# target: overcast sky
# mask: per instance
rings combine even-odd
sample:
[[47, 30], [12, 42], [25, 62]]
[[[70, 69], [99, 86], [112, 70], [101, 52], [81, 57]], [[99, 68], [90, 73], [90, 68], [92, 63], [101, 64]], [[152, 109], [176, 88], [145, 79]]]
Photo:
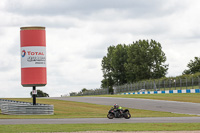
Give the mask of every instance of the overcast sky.
[[100, 87], [102, 78], [101, 63], [102, 58], [106, 55], [107, 49], [110, 45], [125, 44], [129, 44], [140, 39], [153, 39], [161, 43], [163, 50], [166, 54], [167, 60], [166, 64], [170, 64], [167, 76], [176, 76], [181, 75], [186, 68], [189, 61], [194, 59], [195, 55], [199, 57], [200, 43], [200, 0], [1, 0], [0, 3], [0, 88], [0, 98], [7, 97], [30, 97], [30, 92], [33, 88], [21, 86], [21, 73], [20, 50], [20, 27], [25, 26], [42, 26], [46, 27], [47, 55], [47, 86], [39, 88], [51, 96], [61, 96], [73, 91], [78, 92], [83, 88], [92, 89]]

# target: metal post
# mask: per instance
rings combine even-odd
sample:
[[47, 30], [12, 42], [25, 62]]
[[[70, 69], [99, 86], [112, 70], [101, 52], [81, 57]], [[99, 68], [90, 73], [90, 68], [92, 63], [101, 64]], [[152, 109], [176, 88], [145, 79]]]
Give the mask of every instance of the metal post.
[[186, 91], [187, 89], [187, 77], [186, 79]]
[[194, 89], [193, 86], [194, 88], [193, 83], [193, 76], [192, 79], [192, 89]]
[[130, 86], [131, 85], [127, 84], [128, 92], [130, 91]]
[[133, 91], [133, 84], [131, 82], [131, 91]]
[[176, 89], [176, 79], [174, 79], [175, 85], [175, 91]]
[[[34, 94], [36, 93], [32, 94], [33, 98], [33, 105], [36, 105], [36, 94]], [[33, 92], [32, 93], [36, 91], [36, 86], [33, 86]]]
[[164, 81], [164, 92], [165, 90], [165, 79]]
[[181, 77], [180, 80], [180, 90], [182, 90], [182, 86]]

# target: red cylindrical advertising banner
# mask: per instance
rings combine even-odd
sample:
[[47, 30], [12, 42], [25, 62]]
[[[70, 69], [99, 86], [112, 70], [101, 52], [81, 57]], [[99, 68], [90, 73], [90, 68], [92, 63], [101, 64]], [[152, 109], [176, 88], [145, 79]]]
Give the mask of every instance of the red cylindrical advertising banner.
[[45, 27], [21, 27], [20, 35], [21, 45], [21, 82], [22, 86], [26, 87], [39, 86], [44, 86], [47, 84], [46, 59], [46, 38]]

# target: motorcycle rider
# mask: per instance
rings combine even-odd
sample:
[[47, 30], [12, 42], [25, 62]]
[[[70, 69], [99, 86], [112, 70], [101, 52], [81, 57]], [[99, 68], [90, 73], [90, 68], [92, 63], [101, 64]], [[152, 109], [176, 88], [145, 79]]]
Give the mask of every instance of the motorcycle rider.
[[119, 112], [121, 114], [119, 115], [123, 114], [123, 112], [122, 107], [117, 104], [114, 104], [114, 110]]

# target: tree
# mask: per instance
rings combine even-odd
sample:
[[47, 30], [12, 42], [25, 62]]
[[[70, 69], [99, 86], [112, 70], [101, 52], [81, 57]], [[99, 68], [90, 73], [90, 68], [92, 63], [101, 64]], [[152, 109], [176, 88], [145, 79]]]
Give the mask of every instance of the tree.
[[125, 45], [118, 44], [115, 48], [115, 46], [111, 46], [108, 48], [108, 52], [106, 57], [105, 55], [102, 61], [102, 67], [104, 80], [103, 78], [102, 82], [102, 86], [103, 88], [110, 87], [110, 91], [113, 89], [111, 89], [114, 84], [121, 85], [126, 83], [126, 74], [124, 65], [127, 61], [127, 48], [129, 48]]
[[85, 92], [89, 90], [85, 89], [87, 88], [83, 88], [81, 91], [81, 92]]
[[125, 84], [129, 82], [133, 82], [145, 79], [154, 79], [164, 77], [166, 74], [168, 69], [168, 65], [164, 64], [166, 60], [166, 58], [165, 54], [162, 50], [161, 44], [155, 41], [156, 40], [151, 40], [150, 42], [147, 40], [140, 40], [138, 41], [132, 43], [134, 44], [126, 45], [119, 44], [116, 46], [112, 46], [108, 47], [108, 51], [107, 55], [103, 57], [102, 62], [103, 80], [100, 82], [102, 82], [101, 86], [102, 88], [111, 87], [112, 89], [113, 85], [120, 85]]
[[109, 92], [112, 93], [113, 91], [112, 86], [113, 88], [114, 83], [113, 76], [112, 78], [113, 72], [113, 68], [111, 64], [112, 57], [113, 51], [115, 48], [115, 46], [111, 46], [107, 49], [108, 51], [107, 56], [104, 56], [102, 61], [102, 65], [103, 77], [104, 78], [101, 82], [101, 87], [104, 88], [109, 88]]
[[151, 40], [150, 42], [147, 40], [139, 40], [129, 46], [128, 53], [128, 60], [126, 64], [125, 65], [127, 77], [127, 81], [129, 82], [133, 82], [145, 79], [155, 79], [163, 77], [166, 75], [168, 69], [168, 65], [164, 64], [166, 60], [166, 58], [165, 54], [162, 50], [161, 44], [155, 41], [156, 40]]
[[124, 45], [118, 44], [112, 52], [113, 52], [112, 54], [111, 63], [110, 61], [112, 68], [112, 76], [113, 80], [116, 85], [121, 85], [127, 83], [126, 72], [125, 67], [125, 63], [127, 63], [127, 55], [128, 45], [127, 47], [124, 43]]
[[[37, 90], [37, 93], [36, 97], [49, 97], [49, 94], [46, 93], [40, 90]], [[30, 94], [32, 98], [32, 90], [30, 93]]]
[[77, 94], [77, 92], [72, 92], [71, 91], [70, 96], [76, 96]]
[[200, 72], [200, 57], [194, 57], [194, 61], [192, 60], [191, 59], [187, 66], [189, 69], [184, 70], [182, 74], [184, 75], [187, 74], [194, 74], [198, 72]]

